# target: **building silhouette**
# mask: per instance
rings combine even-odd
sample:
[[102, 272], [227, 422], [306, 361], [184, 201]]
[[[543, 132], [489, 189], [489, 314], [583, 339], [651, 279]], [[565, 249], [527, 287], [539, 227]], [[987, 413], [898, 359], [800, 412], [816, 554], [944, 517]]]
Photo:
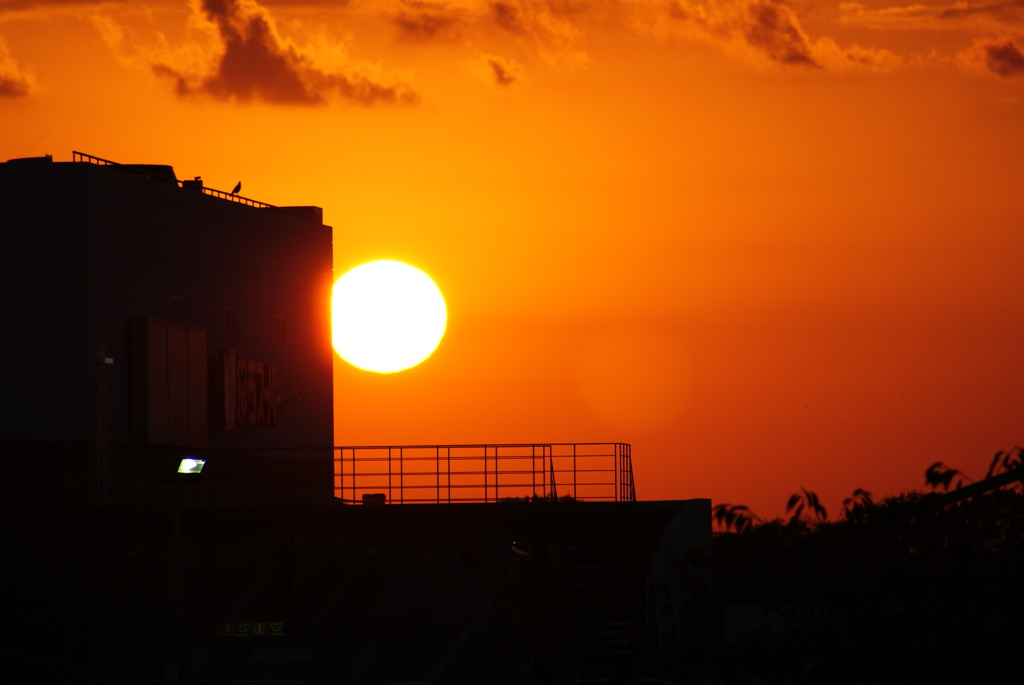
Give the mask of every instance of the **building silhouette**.
[[[698, 662], [709, 638], [701, 604], [708, 598], [709, 501], [636, 502], [627, 445], [606, 453], [583, 445], [369, 448], [334, 447], [329, 298], [333, 275], [331, 230], [318, 207], [277, 207], [205, 186], [200, 178], [178, 180], [171, 166], [117, 163], [76, 152], [71, 163], [33, 157], [0, 163], [0, 233], [8, 264], [0, 276], [7, 296], [0, 445], [5, 472], [0, 487], [7, 541], [5, 617], [0, 633], [0, 682], [204, 682], [286, 678], [312, 683], [626, 682], [645, 675], [676, 679]], [[483, 487], [457, 485], [452, 465], [477, 468]], [[176, 472], [185, 458], [207, 462], [199, 476]], [[576, 460], [605, 460], [611, 466], [580, 470]]]
[[59, 464], [77, 480], [82, 501], [103, 501], [132, 490], [153, 490], [163, 471], [185, 454], [212, 450], [331, 445], [333, 428], [332, 354], [328, 330], [332, 261], [332, 235], [318, 207], [275, 207], [204, 188], [200, 179], [179, 183], [171, 166], [120, 165], [76, 152], [74, 163], [53, 162], [49, 157], [14, 160], [0, 166], [0, 202], [3, 219], [2, 243], [9, 260], [2, 274], [5, 292], [12, 296], [3, 348], [17, 361], [3, 370], [4, 441], [23, 456], [14, 467], [19, 477], [5, 501], [51, 492]]

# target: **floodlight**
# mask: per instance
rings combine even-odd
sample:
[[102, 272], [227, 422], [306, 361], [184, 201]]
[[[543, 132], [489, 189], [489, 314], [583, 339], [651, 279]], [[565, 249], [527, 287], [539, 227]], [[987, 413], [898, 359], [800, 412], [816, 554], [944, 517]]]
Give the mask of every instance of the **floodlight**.
[[201, 474], [207, 460], [188, 457], [181, 460], [177, 470], [178, 474]]

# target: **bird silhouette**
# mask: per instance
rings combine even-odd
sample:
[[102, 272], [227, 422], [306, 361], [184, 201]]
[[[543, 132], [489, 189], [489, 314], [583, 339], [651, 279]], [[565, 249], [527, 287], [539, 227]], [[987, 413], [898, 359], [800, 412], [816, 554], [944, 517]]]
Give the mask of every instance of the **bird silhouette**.
[[237, 195], [240, 191], [242, 186], [241, 181], [239, 181], [231, 192], [232, 195]]

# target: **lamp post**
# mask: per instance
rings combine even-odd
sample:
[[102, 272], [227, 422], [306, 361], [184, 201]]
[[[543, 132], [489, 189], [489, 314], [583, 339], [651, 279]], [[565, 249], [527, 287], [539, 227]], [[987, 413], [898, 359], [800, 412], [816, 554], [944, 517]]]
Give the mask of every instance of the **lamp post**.
[[190, 457], [185, 457], [180, 460], [173, 481], [172, 555], [171, 574], [171, 593], [170, 662], [166, 668], [165, 677], [168, 683], [180, 683], [180, 642], [181, 620], [180, 603], [181, 599], [182, 531], [181, 478], [186, 477], [196, 477], [202, 473], [207, 460]]

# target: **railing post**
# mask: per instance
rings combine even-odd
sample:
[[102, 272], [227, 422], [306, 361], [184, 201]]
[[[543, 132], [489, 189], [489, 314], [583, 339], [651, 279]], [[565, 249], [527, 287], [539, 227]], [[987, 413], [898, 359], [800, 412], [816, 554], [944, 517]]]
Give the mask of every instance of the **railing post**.
[[578, 471], [577, 454], [577, 449], [578, 445], [574, 443], [572, 447], [573, 473], [573, 496], [575, 499], [578, 495], [578, 479], [577, 475]]

